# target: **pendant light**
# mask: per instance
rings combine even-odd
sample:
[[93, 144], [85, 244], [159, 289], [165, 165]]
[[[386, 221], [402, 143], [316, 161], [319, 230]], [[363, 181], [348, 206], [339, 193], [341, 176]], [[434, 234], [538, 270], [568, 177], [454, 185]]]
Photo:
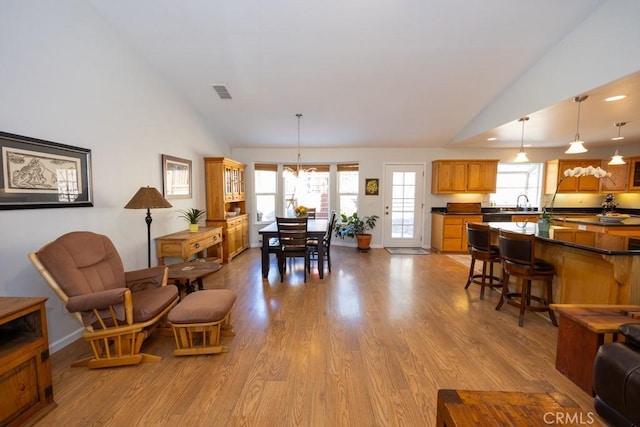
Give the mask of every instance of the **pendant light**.
[[614, 154], [611, 159], [608, 163], [608, 165], [623, 165], [626, 163], [623, 159], [618, 150], [619, 143], [619, 141], [625, 138], [620, 135], [621, 127], [627, 124], [625, 123], [627, 122], [618, 122], [613, 124], [617, 127], [618, 127], [618, 136], [611, 139], [617, 141], [617, 143], [616, 149]]
[[521, 163], [525, 162], [529, 162], [529, 160], [525, 152], [524, 151], [524, 132], [525, 122], [529, 120], [529, 117], [525, 116], [517, 120], [522, 123], [522, 128], [521, 143], [520, 150], [515, 159], [514, 162]]
[[574, 154], [583, 153], [588, 151], [584, 146], [584, 141], [580, 140], [579, 130], [580, 110], [581, 102], [587, 99], [587, 95], [582, 96], [577, 96], [573, 98], [573, 101], [578, 103], [577, 129], [576, 130], [575, 140], [570, 143], [570, 147], [564, 152], [567, 154]]
[[296, 114], [298, 123], [297, 146], [297, 164], [295, 170], [290, 167], [286, 166], [284, 168], [284, 175], [288, 175], [292, 176], [297, 179], [306, 173], [316, 171], [316, 169], [314, 168], [305, 169], [301, 167], [300, 139], [300, 121], [303, 115], [299, 113]]

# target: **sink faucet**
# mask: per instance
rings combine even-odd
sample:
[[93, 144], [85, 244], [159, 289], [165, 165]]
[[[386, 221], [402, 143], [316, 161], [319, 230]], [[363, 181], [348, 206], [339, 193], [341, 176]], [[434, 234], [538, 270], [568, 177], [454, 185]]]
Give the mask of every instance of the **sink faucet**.
[[521, 208], [520, 204], [520, 200], [523, 196], [525, 200], [525, 204], [522, 207], [523, 210], [526, 210], [526, 207], [529, 202], [529, 200], [526, 194], [521, 194], [517, 197], [516, 208]]

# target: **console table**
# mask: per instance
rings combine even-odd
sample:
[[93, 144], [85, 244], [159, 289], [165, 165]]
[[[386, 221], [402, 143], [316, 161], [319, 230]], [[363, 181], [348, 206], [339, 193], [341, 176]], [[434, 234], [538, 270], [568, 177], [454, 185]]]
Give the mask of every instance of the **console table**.
[[219, 258], [221, 263], [223, 257], [222, 240], [222, 227], [200, 227], [197, 232], [182, 231], [159, 237], [155, 239], [157, 252], [158, 264], [164, 265], [164, 257], [179, 257], [186, 263], [192, 255], [197, 254], [201, 257], [211, 257], [209, 249], [216, 249], [215, 258]]
[[29, 419], [41, 417], [54, 407], [51, 371], [51, 363], [49, 355], [45, 304], [47, 297], [0, 297], [0, 394], [2, 402], [0, 406], [0, 425], [21, 425]]

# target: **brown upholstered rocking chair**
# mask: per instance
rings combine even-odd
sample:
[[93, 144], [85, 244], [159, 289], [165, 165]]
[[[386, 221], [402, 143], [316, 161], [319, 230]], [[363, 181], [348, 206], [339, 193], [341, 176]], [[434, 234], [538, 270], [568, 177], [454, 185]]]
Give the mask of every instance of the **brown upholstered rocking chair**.
[[178, 303], [178, 289], [173, 285], [167, 285], [167, 268], [164, 266], [125, 272], [122, 261], [113, 244], [108, 237], [90, 232], [81, 231], [68, 233], [42, 247], [38, 252], [29, 254], [29, 258], [41, 275], [66, 305], [70, 313], [74, 313], [85, 329], [82, 337], [90, 343], [94, 356], [77, 362], [72, 365], [96, 368], [131, 365], [162, 360], [159, 356], [141, 353], [142, 343], [164, 319], [168, 313]]

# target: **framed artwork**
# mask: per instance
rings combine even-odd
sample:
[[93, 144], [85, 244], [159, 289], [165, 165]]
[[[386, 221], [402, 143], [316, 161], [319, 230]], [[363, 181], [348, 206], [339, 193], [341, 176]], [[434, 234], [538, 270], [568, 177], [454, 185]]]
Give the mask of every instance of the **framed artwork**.
[[0, 132], [1, 163], [0, 168], [0, 209], [18, 209], [72, 207], [93, 207], [91, 167], [91, 150], [8, 133]]
[[365, 181], [365, 195], [379, 195], [379, 179], [377, 178], [366, 178]]
[[162, 154], [162, 161], [163, 185], [163, 194], [166, 199], [181, 199], [192, 198], [192, 161]]

